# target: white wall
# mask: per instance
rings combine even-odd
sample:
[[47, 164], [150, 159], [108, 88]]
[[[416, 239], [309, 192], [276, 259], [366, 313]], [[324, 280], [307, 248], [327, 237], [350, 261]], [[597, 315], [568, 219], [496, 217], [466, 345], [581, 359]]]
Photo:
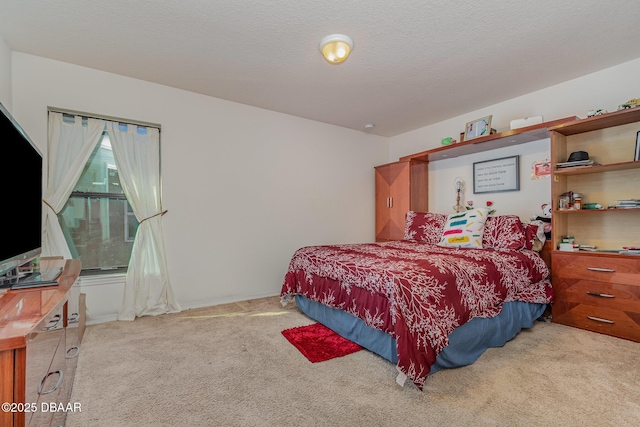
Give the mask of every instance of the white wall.
[[[163, 196], [164, 206], [170, 212], [163, 218], [172, 288], [183, 307], [192, 307], [278, 294], [291, 256], [301, 246], [316, 244], [374, 241], [374, 166], [386, 162], [388, 155], [388, 139], [129, 78], [30, 55], [13, 52], [13, 104], [16, 118], [41, 150], [46, 154], [47, 106], [157, 123], [161, 124]], [[82, 282], [92, 320], [112, 318], [122, 299], [122, 286], [118, 284], [105, 285], [90, 279]]]
[[[443, 136], [458, 136], [467, 121], [493, 114], [493, 127], [500, 131], [508, 128], [511, 119], [540, 115], [549, 120], [575, 115], [584, 117], [589, 109], [602, 108], [613, 112], [621, 102], [640, 96], [639, 59], [391, 138], [384, 138], [94, 70], [15, 52], [7, 59], [7, 48], [0, 42], [0, 100], [13, 99], [13, 114], [46, 155], [46, 109], [50, 106], [162, 124], [162, 164], [164, 207], [170, 210], [164, 220], [171, 281], [178, 300], [185, 308], [277, 294], [291, 255], [299, 246], [327, 243], [372, 241], [374, 237], [374, 183], [372, 167], [406, 155], [438, 147]], [[531, 162], [549, 157], [549, 140], [545, 140], [434, 163], [430, 167], [430, 211], [450, 213], [455, 200], [453, 181], [458, 175], [467, 182], [466, 200], [473, 199], [477, 207], [492, 199], [499, 213], [514, 213], [524, 218], [539, 212], [540, 205], [550, 200], [549, 180], [530, 181], [529, 172]], [[518, 154], [521, 158], [521, 191], [474, 196], [471, 191], [473, 162]], [[113, 318], [122, 300], [122, 278], [109, 281], [91, 278], [82, 281], [91, 321]], [[13, 74], [7, 89], [5, 73]]]
[[[391, 138], [390, 142], [389, 161], [396, 161], [400, 157], [438, 147], [442, 138], [448, 136], [458, 139], [467, 122], [489, 115], [493, 116], [492, 127], [500, 131], [509, 129], [510, 120], [541, 115], [547, 121], [573, 116], [585, 117], [589, 109], [616, 110], [618, 105], [632, 98], [640, 97], [640, 58], [632, 61], [535, 92], [456, 117]], [[513, 213], [524, 219], [540, 212], [540, 204], [550, 202], [550, 183], [548, 179], [532, 181], [530, 177], [530, 169], [532, 161], [543, 160], [549, 156], [549, 139], [539, 141], [499, 150], [495, 150], [438, 162], [430, 164], [429, 207], [434, 212], [451, 213], [455, 204], [454, 179], [459, 176], [467, 182], [466, 199], [474, 200], [474, 205], [479, 206], [487, 200], [494, 202], [499, 214]], [[473, 179], [472, 166], [474, 162], [521, 154], [520, 192], [492, 193], [474, 195], [472, 188]]]
[[0, 38], [0, 102], [10, 111], [12, 111], [12, 82], [11, 75], [12, 77], [11, 68], [11, 51], [1, 36]]

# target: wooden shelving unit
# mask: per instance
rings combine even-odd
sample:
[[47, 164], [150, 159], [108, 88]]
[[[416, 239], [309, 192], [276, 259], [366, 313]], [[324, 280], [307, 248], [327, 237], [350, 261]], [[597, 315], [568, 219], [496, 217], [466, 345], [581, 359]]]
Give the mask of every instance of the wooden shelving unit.
[[[636, 224], [640, 217], [640, 209], [606, 209], [618, 200], [633, 198], [640, 198], [640, 161], [634, 161], [636, 135], [640, 128], [640, 108], [619, 111], [559, 125], [550, 128], [551, 138], [553, 225], [554, 247], [559, 244], [563, 236], [570, 235], [574, 236], [577, 244], [591, 244], [603, 249], [620, 249], [624, 246], [640, 244], [640, 232]], [[583, 197], [582, 204], [591, 203], [600, 203], [604, 209], [594, 210], [583, 210], [558, 209], [558, 200], [562, 194], [570, 191], [581, 193]], [[599, 165], [565, 168], [557, 168], [555, 164], [565, 162], [570, 154], [576, 151], [586, 151]]]
[[535, 141], [549, 137], [549, 127], [576, 121], [577, 117], [573, 116], [522, 128], [489, 135], [450, 145], [444, 146], [403, 157], [396, 162], [376, 167], [376, 237], [378, 241], [403, 239], [406, 210], [428, 211], [428, 164], [431, 162]]
[[[612, 251], [592, 252], [552, 251], [552, 280], [555, 296], [552, 308], [552, 317], [554, 322], [640, 342], [640, 256], [619, 253], [623, 246], [640, 246], [640, 208], [607, 209], [621, 199], [640, 199], [640, 161], [633, 161], [637, 134], [640, 129], [640, 107], [602, 115], [556, 126], [551, 129], [552, 198], [554, 204], [553, 217], [553, 247], [557, 247], [563, 236], [573, 235], [576, 243], [595, 245], [596, 249]], [[586, 210], [558, 209], [559, 195], [570, 191], [582, 193], [582, 203], [600, 203], [605, 209]], [[576, 151], [585, 151], [600, 165], [557, 169], [556, 164], [566, 162], [569, 155]]]

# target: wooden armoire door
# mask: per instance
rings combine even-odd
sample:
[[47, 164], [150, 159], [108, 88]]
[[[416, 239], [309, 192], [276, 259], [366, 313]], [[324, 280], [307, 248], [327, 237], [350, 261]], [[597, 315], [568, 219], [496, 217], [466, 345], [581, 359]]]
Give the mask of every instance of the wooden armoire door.
[[426, 211], [428, 204], [427, 183], [428, 163], [416, 161], [401, 161], [375, 167], [376, 207], [376, 241], [403, 240], [406, 214], [408, 210]]

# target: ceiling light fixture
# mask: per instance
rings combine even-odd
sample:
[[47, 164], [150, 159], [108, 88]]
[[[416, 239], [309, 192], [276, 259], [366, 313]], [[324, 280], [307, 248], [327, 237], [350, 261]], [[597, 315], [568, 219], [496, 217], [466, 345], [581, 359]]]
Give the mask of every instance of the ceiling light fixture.
[[353, 47], [353, 42], [351, 38], [342, 34], [333, 34], [325, 37], [320, 41], [319, 49], [327, 61], [333, 64], [338, 64], [346, 60], [350, 53]]

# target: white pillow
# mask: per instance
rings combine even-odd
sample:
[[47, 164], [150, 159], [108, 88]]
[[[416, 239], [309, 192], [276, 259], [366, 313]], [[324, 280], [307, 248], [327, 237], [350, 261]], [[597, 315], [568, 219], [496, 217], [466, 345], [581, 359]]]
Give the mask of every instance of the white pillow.
[[482, 242], [485, 224], [489, 211], [487, 208], [478, 208], [459, 213], [449, 215], [445, 224], [439, 246], [448, 247], [471, 248], [482, 248]]

